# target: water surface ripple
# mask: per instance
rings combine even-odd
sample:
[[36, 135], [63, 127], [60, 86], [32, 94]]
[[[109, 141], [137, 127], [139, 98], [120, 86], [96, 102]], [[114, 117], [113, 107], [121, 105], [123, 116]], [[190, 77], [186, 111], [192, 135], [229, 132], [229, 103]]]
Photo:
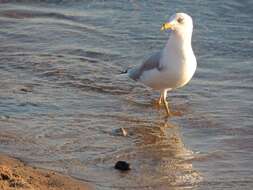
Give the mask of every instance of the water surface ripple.
[[[253, 2], [248, 0], [241, 2], [234, 0], [224, 2], [216, 1], [133, 1], [66, 0], [38, 1], [0, 1], [0, 151], [20, 158], [35, 166], [56, 170], [95, 184], [97, 190], [127, 189], [251, 189], [253, 185], [253, 95], [253, 60], [252, 56], [253, 42]], [[158, 97], [158, 93], [128, 79], [119, 77], [120, 70], [140, 63], [152, 53], [162, 48], [167, 38], [166, 34], [159, 32], [160, 25], [175, 11], [182, 11], [191, 14], [194, 19], [193, 47], [198, 59], [198, 67], [195, 77], [187, 87], [169, 94], [172, 109], [182, 112], [182, 116], [164, 121], [164, 110], [157, 110], [150, 101]], [[132, 171], [121, 173], [112, 168], [117, 160], [126, 160], [131, 163]], [[115, 132], [122, 127], [128, 131], [128, 137], [120, 136]]]

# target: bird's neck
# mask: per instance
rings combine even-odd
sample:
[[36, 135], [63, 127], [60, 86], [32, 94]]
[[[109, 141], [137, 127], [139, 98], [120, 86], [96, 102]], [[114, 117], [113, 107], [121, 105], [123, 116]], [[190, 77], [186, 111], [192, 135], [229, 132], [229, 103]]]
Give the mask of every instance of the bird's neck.
[[171, 53], [181, 54], [185, 54], [184, 53], [186, 49], [188, 51], [192, 49], [191, 42], [191, 38], [192, 36], [191, 31], [185, 32], [175, 32], [173, 31], [170, 36], [169, 40], [168, 40], [166, 45], [165, 48], [166, 49], [175, 51]]

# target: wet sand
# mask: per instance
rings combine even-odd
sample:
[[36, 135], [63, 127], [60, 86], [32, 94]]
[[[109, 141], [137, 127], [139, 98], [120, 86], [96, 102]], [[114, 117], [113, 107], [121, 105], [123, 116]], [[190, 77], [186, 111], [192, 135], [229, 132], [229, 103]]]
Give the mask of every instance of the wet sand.
[[29, 166], [22, 162], [14, 158], [1, 154], [0, 155], [0, 189], [3, 190], [32, 190], [36, 189], [39, 190], [46, 190], [50, 189], [55, 190], [89, 190], [94, 189], [89, 184], [82, 182], [67, 176], [57, 173], [53, 171], [41, 169], [35, 167]]

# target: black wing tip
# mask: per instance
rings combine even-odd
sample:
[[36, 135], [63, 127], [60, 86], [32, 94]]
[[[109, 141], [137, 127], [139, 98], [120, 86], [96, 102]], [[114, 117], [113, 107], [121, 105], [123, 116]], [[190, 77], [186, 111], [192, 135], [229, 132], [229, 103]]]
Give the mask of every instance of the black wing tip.
[[122, 71], [121, 70], [120, 74], [127, 74], [128, 73], [128, 69], [126, 69]]

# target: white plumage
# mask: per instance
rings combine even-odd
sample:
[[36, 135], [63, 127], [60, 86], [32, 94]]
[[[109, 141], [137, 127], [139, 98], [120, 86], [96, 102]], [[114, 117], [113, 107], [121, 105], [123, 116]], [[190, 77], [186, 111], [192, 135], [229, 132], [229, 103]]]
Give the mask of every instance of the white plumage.
[[156, 90], [161, 91], [161, 95], [158, 102], [160, 104], [163, 102], [166, 109], [168, 115], [172, 115], [169, 110], [167, 100], [166, 102], [167, 91], [175, 89], [181, 87], [185, 85], [190, 81], [192, 77], [195, 72], [197, 64], [195, 56], [192, 47], [191, 42], [193, 26], [192, 18], [188, 15], [184, 13], [176, 13], [162, 26], [161, 30], [172, 30], [169, 38], [163, 50], [153, 55], [141, 65], [137, 67], [128, 70], [128, 76], [133, 79], [142, 83]]

